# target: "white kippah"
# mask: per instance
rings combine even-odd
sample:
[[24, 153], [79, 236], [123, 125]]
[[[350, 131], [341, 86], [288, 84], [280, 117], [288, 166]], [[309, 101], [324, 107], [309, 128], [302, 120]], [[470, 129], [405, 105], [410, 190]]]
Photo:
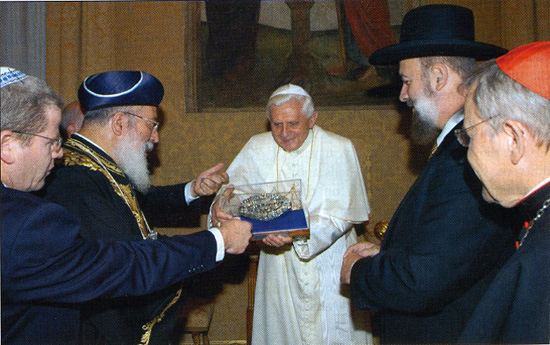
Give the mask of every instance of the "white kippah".
[[307, 97], [311, 99], [311, 96], [302, 88], [296, 85], [291, 84], [287, 84], [280, 87], [276, 90], [274, 91], [270, 97], [271, 98], [280, 95], [296, 95], [303, 96]]
[[24, 80], [27, 76], [26, 74], [22, 73], [22, 72], [10, 67], [0, 67], [0, 88], [2, 88], [13, 83]]

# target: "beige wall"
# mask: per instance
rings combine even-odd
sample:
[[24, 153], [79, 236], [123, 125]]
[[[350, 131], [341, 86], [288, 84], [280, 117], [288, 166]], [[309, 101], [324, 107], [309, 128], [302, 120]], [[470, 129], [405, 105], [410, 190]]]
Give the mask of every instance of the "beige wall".
[[451, 4], [460, 5], [471, 9], [474, 13], [476, 32], [476, 40], [501, 46], [508, 49], [512, 49], [520, 45], [536, 41], [550, 40], [550, 0], [407, 0], [411, 6], [431, 4]]
[[[266, 120], [262, 109], [192, 113], [185, 113], [184, 94], [193, 94], [184, 88], [190, 83], [185, 82], [189, 50], [184, 45], [187, 27], [185, 21], [195, 4], [188, 2], [56, 2], [47, 4], [47, 81], [69, 102], [76, 99], [76, 90], [82, 79], [88, 75], [106, 70], [121, 69], [141, 69], [153, 74], [163, 82], [166, 92], [161, 108], [163, 113], [159, 151], [160, 166], [155, 169], [153, 179], [156, 184], [168, 184], [191, 179], [205, 169], [221, 161], [228, 165], [250, 136], [266, 130]], [[404, 133], [407, 122], [394, 106], [381, 106], [338, 109], [322, 109], [318, 124], [324, 128], [350, 138], [356, 146], [372, 210], [369, 230], [376, 221], [389, 219], [416, 176], [411, 166], [421, 167], [426, 158], [426, 152], [411, 147]], [[464, 0], [439, 2], [462, 4], [473, 9], [475, 13], [478, 40], [511, 48], [535, 40], [549, 39], [548, 24], [549, 0]], [[218, 303], [211, 330], [211, 340], [216, 342], [246, 339], [245, 319], [247, 298], [246, 280], [226, 285], [218, 297]], [[169, 234], [197, 229], [161, 229]], [[436, 2], [408, 0], [410, 6]]]
[[[321, 110], [318, 124], [327, 129], [350, 138], [356, 147], [371, 207], [371, 221], [367, 227], [371, 230], [374, 223], [381, 220], [389, 220], [394, 210], [414, 180], [415, 175], [408, 167], [411, 155], [409, 142], [400, 131], [403, 121], [399, 113], [391, 107], [376, 109]], [[191, 178], [206, 167], [222, 161], [228, 164], [252, 134], [264, 131], [266, 125], [265, 114], [262, 110], [247, 112], [230, 112], [185, 114], [181, 118], [171, 119], [168, 115], [165, 124], [161, 130], [160, 167], [155, 172], [155, 180], [165, 183], [177, 182], [182, 179]], [[226, 340], [245, 339], [246, 333], [247, 280], [234, 284], [226, 284], [217, 299], [217, 304], [211, 331], [211, 340]], [[165, 229], [169, 234], [177, 233], [182, 229]], [[419, 160], [426, 159], [425, 155], [419, 154]]]

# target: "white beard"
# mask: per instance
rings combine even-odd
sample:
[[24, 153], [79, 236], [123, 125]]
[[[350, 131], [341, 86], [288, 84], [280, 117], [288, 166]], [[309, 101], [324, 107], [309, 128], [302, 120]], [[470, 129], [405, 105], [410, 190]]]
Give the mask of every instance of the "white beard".
[[411, 137], [414, 142], [420, 145], [426, 145], [430, 143], [435, 139], [439, 132], [439, 129], [436, 124], [439, 112], [439, 100], [436, 98], [434, 93], [429, 90], [425, 89], [415, 102], [409, 102], [409, 106], [414, 106], [415, 112], [414, 110], [411, 128]]
[[[116, 147], [115, 152], [120, 168], [128, 177], [131, 182], [137, 190], [144, 194], [147, 193], [151, 185], [147, 159], [145, 153], [151, 151], [154, 146], [154, 142], [148, 141], [142, 145], [141, 145], [135, 131], [131, 131], [128, 137], [120, 142]], [[137, 150], [136, 147], [140, 147]]]

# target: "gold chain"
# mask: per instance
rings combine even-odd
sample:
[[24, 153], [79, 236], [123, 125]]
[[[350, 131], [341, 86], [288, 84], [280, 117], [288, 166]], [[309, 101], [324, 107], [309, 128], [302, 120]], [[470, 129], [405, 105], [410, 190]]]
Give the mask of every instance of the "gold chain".
[[[123, 199], [134, 215], [140, 229], [143, 239], [157, 239], [157, 233], [151, 229], [130, 187], [128, 189], [128, 193], [135, 198], [135, 211], [128, 199], [128, 196], [124, 192], [109, 170], [98, 156], [89, 148], [85, 145], [74, 139], [69, 139], [66, 145], [75, 147], [88, 154], [103, 170], [104, 175], [108, 178], [112, 186], [116, 187], [115, 192]], [[117, 166], [115, 170], [119, 170]], [[143, 223], [139, 220], [143, 220]]]
[[525, 234], [522, 238], [517, 248], [521, 247], [529, 233], [534, 224], [537, 220], [541, 218], [541, 217], [545, 211], [550, 205], [550, 198], [549, 198], [544, 201], [544, 202], [542, 207], [537, 211], [536, 215], [530, 222], [528, 228], [526, 228]]
[[[101, 157], [96, 156], [94, 152], [85, 145], [73, 139], [69, 139], [67, 143], [70, 148], [71, 145], [90, 155], [103, 170], [104, 175], [109, 179], [111, 184], [117, 187], [118, 191], [114, 190], [125, 202], [135, 216], [136, 215], [126, 195], [121, 188], [105, 165], [102, 161]], [[182, 292], [182, 288], [180, 288], [174, 297], [161, 313], [142, 327], [144, 331], [141, 338], [140, 344], [146, 345], [149, 344], [153, 326], [164, 318], [166, 311], [178, 301]], [[139, 207], [136, 199], [136, 205], [142, 218], [147, 231], [146, 234], [141, 223], [136, 216], [136, 220], [141, 231], [143, 239], [149, 238], [150, 239], [156, 239], [157, 233], [151, 230], [143, 213]], [[119, 168], [115, 166], [114, 172], [119, 173]], [[128, 193], [132, 193], [131, 188]], [[111, 163], [108, 160], [107, 163]]]
[[[311, 140], [310, 153], [308, 168], [308, 176], [306, 190], [306, 196], [305, 200], [307, 200], [309, 193], [310, 172], [312, 158], [313, 146], [315, 132], [311, 129], [312, 136]], [[278, 158], [279, 154], [280, 146], [277, 144], [276, 165], [276, 179], [277, 183], [279, 181], [278, 174]]]

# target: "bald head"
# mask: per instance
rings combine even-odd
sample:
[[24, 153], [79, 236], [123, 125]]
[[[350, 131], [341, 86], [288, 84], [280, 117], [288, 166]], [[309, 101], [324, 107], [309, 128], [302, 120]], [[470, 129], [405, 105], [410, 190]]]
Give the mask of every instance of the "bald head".
[[69, 138], [72, 134], [77, 132], [81, 129], [84, 118], [84, 114], [81, 108], [80, 102], [78, 100], [71, 103], [64, 108], [62, 112], [62, 119], [60, 125], [61, 133], [65, 139]]

